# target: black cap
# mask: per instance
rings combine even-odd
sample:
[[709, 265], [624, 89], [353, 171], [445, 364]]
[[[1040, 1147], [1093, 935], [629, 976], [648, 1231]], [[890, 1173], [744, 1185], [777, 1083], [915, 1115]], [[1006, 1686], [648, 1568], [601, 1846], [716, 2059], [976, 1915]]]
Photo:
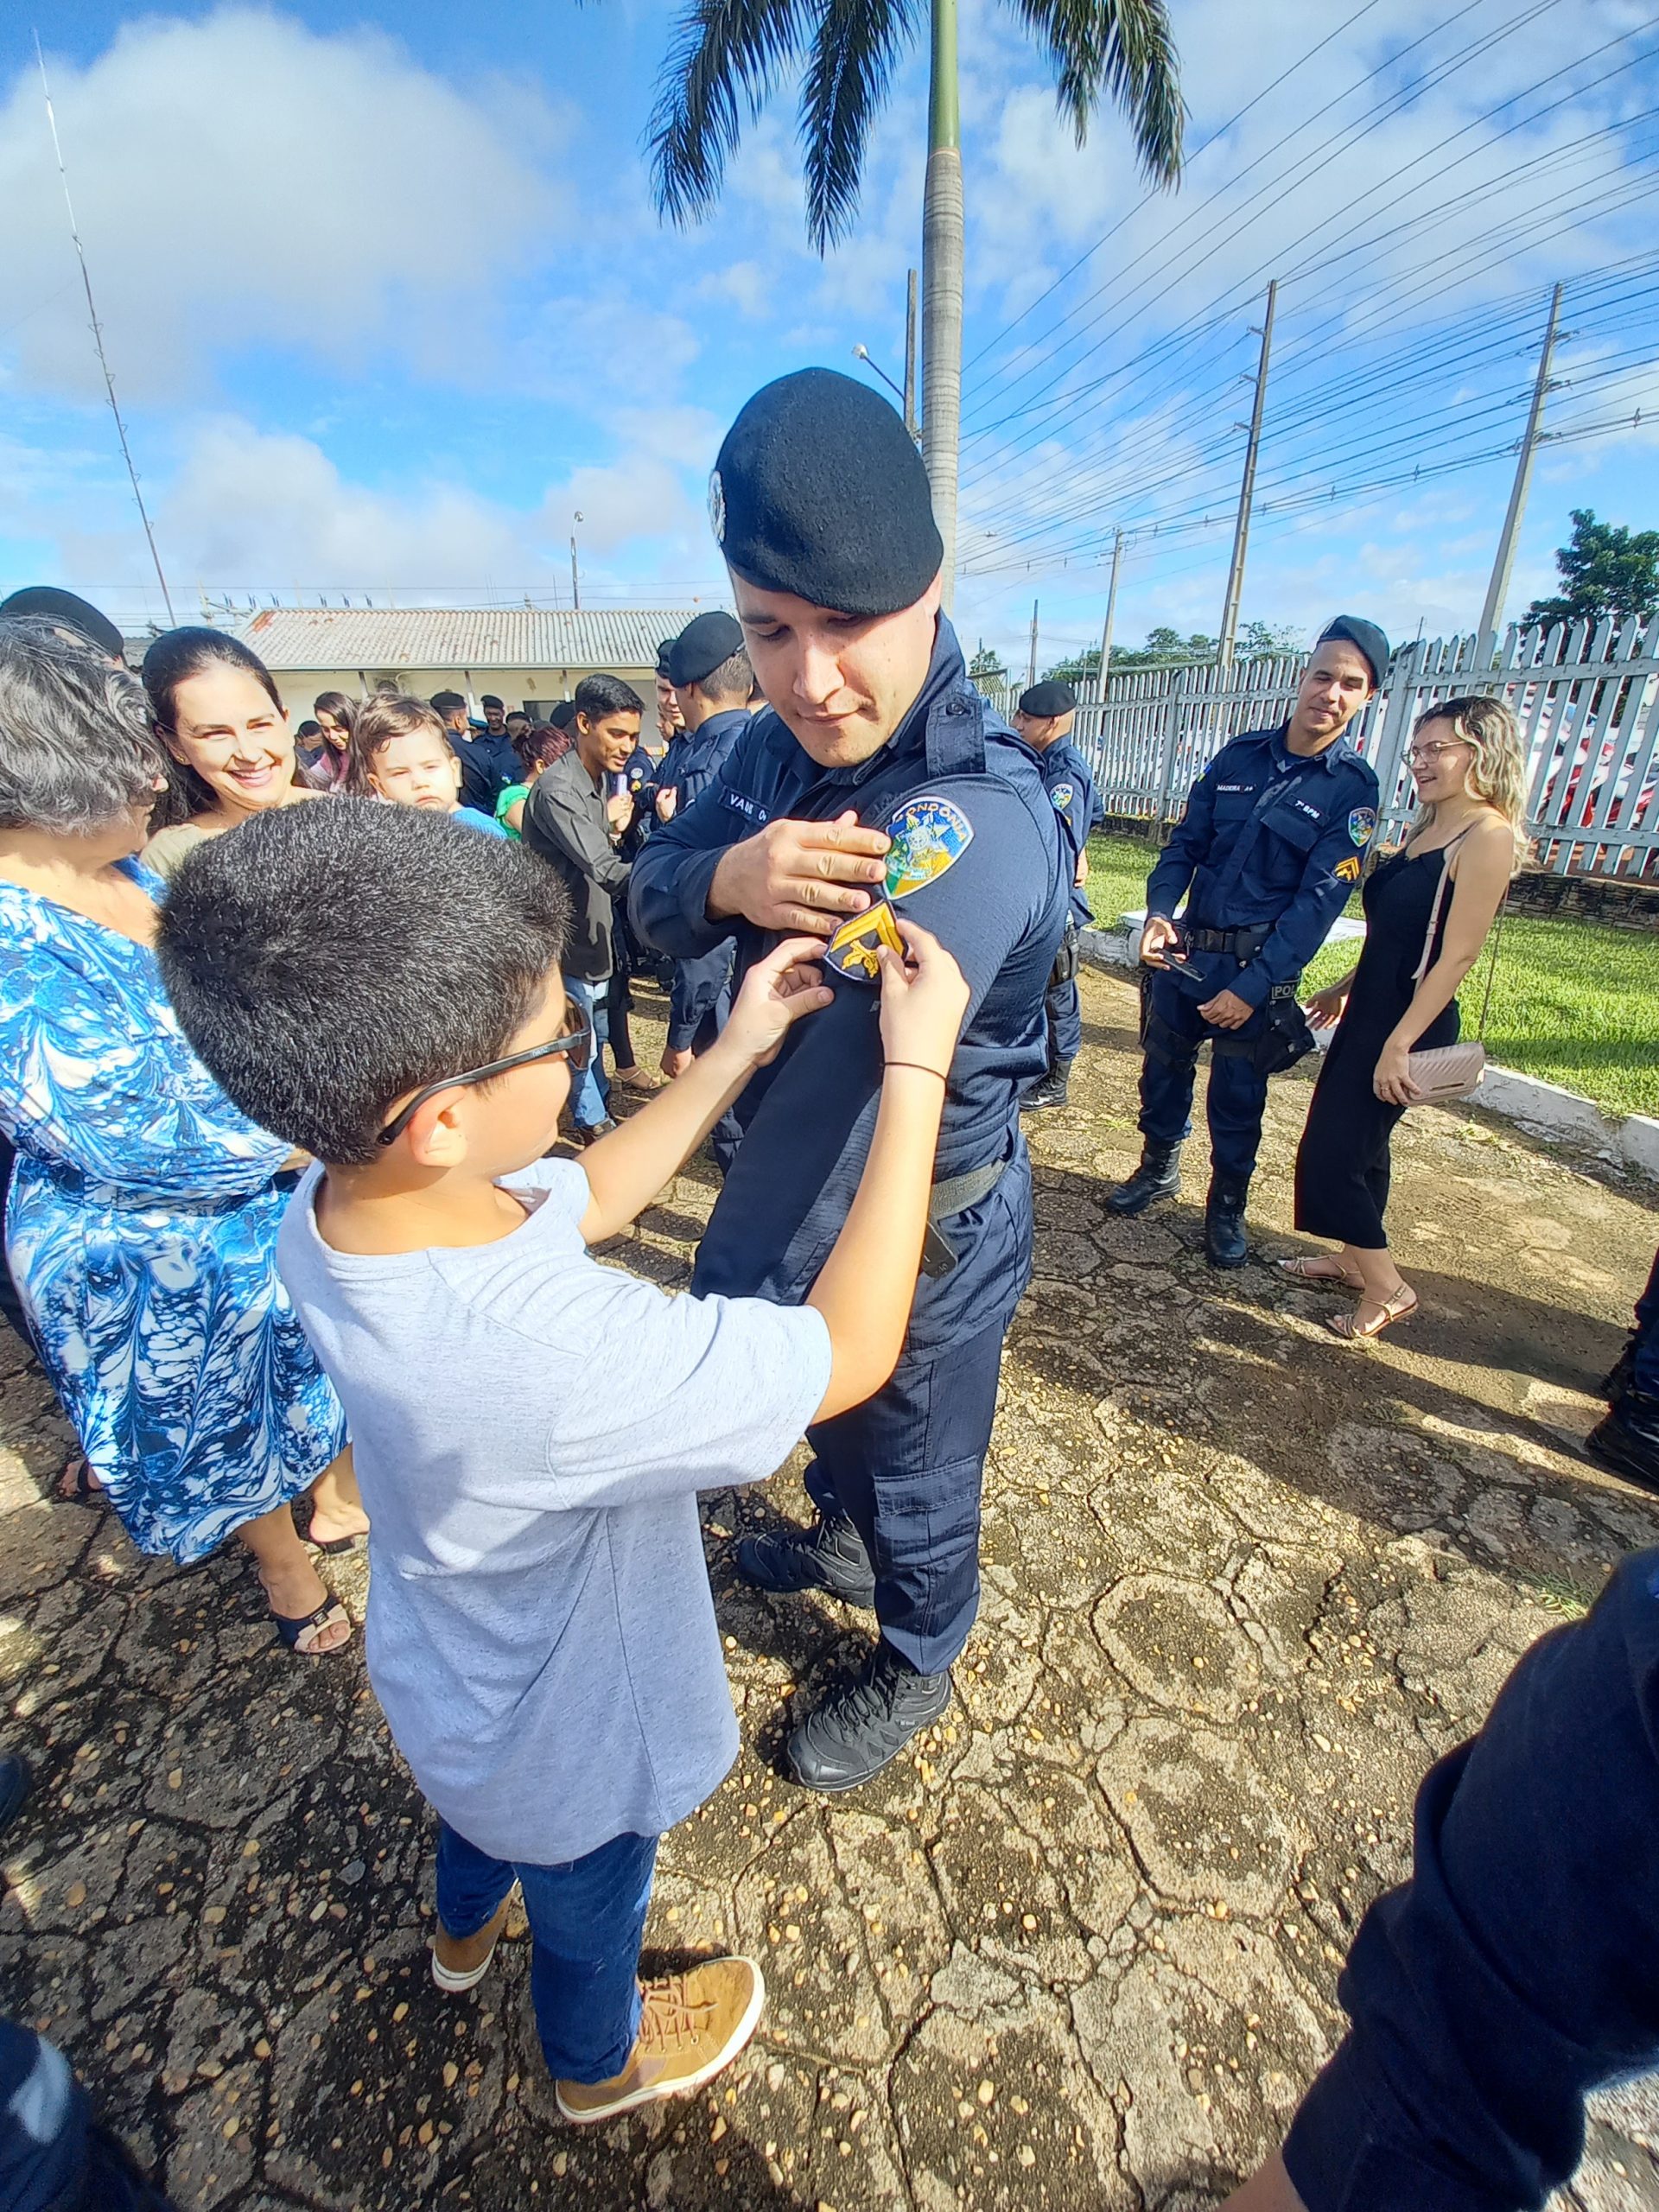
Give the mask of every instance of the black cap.
[[124, 661], [124, 641], [122, 632], [111, 619], [83, 600], [67, 590], [51, 587], [29, 587], [17, 590], [0, 604], [0, 617], [36, 616], [73, 631], [111, 658]]
[[505, 710], [503, 700], [497, 695], [481, 695], [480, 706], [486, 709], [493, 707]]
[[744, 647], [743, 632], [734, 618], [724, 610], [715, 610], [696, 616], [669, 645], [667, 655], [667, 677], [677, 688], [701, 681]]
[[1321, 632], [1318, 643], [1338, 639], [1350, 643], [1362, 655], [1371, 670], [1374, 689], [1381, 689], [1387, 674], [1391, 650], [1386, 635], [1378, 626], [1363, 618], [1342, 615], [1331, 621]]
[[1050, 679], [1030, 687], [1021, 696], [1019, 702], [1019, 711], [1038, 719], [1057, 718], [1076, 709], [1077, 700], [1072, 687], [1064, 682]]
[[563, 700], [555, 704], [549, 713], [548, 722], [550, 727], [563, 730], [569, 729], [575, 719], [576, 710], [573, 700]]
[[869, 387], [834, 372], [816, 368], [791, 373], [766, 386], [747, 403], [721, 444], [709, 491], [715, 539], [733, 572], [762, 588], [783, 592], [846, 614], [875, 617], [911, 606], [922, 596], [943, 564], [943, 546], [920, 455], [895, 410]]
[[655, 674], [665, 680], [669, 680], [669, 656], [676, 639], [671, 637], [661, 640], [659, 644]]

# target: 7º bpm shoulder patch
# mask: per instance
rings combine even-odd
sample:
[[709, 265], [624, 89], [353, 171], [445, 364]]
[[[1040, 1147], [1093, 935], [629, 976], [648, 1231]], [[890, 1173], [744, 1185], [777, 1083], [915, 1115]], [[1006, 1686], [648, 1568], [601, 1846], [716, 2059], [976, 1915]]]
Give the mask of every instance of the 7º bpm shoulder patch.
[[1369, 842], [1376, 831], [1377, 817], [1374, 809], [1362, 808], [1351, 810], [1347, 823], [1351, 841], [1357, 847], [1363, 848]]
[[903, 802], [885, 826], [892, 842], [887, 861], [885, 888], [889, 899], [901, 899], [924, 888], [952, 868], [972, 841], [975, 832], [967, 817], [957, 804], [941, 796], [924, 795]]

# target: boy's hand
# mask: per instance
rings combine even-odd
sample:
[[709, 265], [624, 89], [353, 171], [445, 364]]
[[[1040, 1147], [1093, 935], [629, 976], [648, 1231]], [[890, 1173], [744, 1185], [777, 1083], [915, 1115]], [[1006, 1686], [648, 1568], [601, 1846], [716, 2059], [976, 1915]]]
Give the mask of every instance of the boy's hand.
[[907, 952], [903, 963], [887, 947], [880, 950], [881, 976], [880, 1028], [885, 1059], [925, 1066], [947, 1077], [969, 1000], [969, 987], [954, 957], [932, 934], [902, 918], [894, 917]]
[[816, 938], [798, 937], [785, 940], [747, 972], [719, 1042], [756, 1067], [772, 1061], [790, 1026], [801, 1016], [830, 1004], [834, 996], [815, 960], [821, 946]]

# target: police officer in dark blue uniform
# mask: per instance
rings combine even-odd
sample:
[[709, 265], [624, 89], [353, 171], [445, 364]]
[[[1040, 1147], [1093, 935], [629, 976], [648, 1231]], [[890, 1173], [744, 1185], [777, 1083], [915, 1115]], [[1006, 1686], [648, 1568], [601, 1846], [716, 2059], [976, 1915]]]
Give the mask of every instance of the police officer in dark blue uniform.
[[1077, 704], [1075, 691], [1065, 682], [1049, 679], [1026, 690], [1012, 718], [1014, 728], [1039, 755], [1039, 770], [1051, 800], [1067, 832], [1074, 854], [1074, 885], [1065, 935], [1051, 978], [1046, 1000], [1048, 1066], [1046, 1075], [1024, 1094], [1020, 1111], [1039, 1110], [1067, 1104], [1070, 1072], [1081, 1046], [1081, 1013], [1077, 976], [1079, 963], [1078, 932], [1092, 924], [1092, 912], [1083, 888], [1088, 875], [1087, 840], [1105, 819], [1090, 770], [1071, 741]]
[[994, 1414], [1001, 1338], [1030, 1270], [1033, 1194], [1016, 1096], [1045, 1065], [1044, 993], [1061, 938], [1073, 872], [1071, 849], [1028, 751], [969, 684], [956, 635], [940, 614], [942, 547], [920, 460], [898, 415], [865, 385], [813, 369], [771, 384], [745, 406], [720, 450], [709, 502], [751, 658], [767, 700], [712, 786], [654, 833], [633, 873], [631, 909], [641, 936], [685, 959], [736, 933], [740, 970], [782, 931], [821, 934], [836, 998], [759, 1074], [738, 1105], [746, 1133], [696, 1258], [695, 1290], [796, 1301], [805, 1294], [849, 1209], [874, 1127], [880, 1067], [875, 946], [895, 938], [894, 908], [937, 933], [962, 966], [972, 994], [944, 1112], [928, 1239], [906, 1349], [892, 1382], [866, 1405], [810, 1431], [815, 1526], [790, 1537], [745, 1539], [735, 1560], [745, 1580], [775, 1592], [820, 1588], [874, 1607], [881, 1636], [867, 1670], [797, 1718], [785, 1755], [798, 1780], [823, 1791], [851, 1789], [879, 1771], [950, 1704], [950, 1670], [976, 1612], [980, 1483]]
[[[753, 678], [740, 624], [722, 609], [697, 615], [668, 646], [665, 661], [685, 730], [671, 745], [658, 782], [656, 812], [660, 822], [688, 809], [717, 777], [749, 722], [748, 701]], [[706, 1049], [722, 1027], [731, 1003], [734, 946], [729, 936], [710, 952], [676, 962], [663, 1071], [672, 1078], [689, 1066], [695, 1053]], [[728, 1116], [717, 1126], [713, 1141], [717, 1160], [728, 1166], [736, 1133]]]
[[[1192, 787], [1183, 817], [1147, 880], [1147, 918], [1139, 947], [1143, 974], [1142, 1159], [1135, 1173], [1109, 1197], [1110, 1211], [1128, 1216], [1179, 1190], [1179, 1150], [1189, 1131], [1197, 1052], [1207, 1039], [1213, 1047], [1206, 1102], [1213, 1168], [1205, 1214], [1205, 1256], [1217, 1268], [1243, 1266], [1248, 1255], [1243, 1214], [1260, 1141], [1268, 1074], [1292, 1064], [1313, 1041], [1295, 1000], [1299, 978], [1356, 886], [1377, 819], [1378, 779], [1342, 734], [1384, 679], [1389, 642], [1376, 624], [1345, 615], [1329, 625], [1316, 646], [1286, 724], [1232, 739]], [[1174, 910], [1185, 893], [1187, 903], [1178, 926]]]

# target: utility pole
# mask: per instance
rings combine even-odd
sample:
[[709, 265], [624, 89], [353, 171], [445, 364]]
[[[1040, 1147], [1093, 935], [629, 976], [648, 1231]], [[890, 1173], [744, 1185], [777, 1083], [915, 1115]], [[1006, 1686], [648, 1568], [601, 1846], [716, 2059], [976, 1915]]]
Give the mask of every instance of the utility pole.
[[1099, 702], [1103, 709], [1105, 703], [1114, 628], [1115, 612], [1123, 538], [1122, 528], [1117, 527], [1115, 531], [1107, 604], [1103, 623], [1099, 672]]
[[1034, 599], [1030, 629], [1027, 689], [1035, 684], [1037, 678], [1037, 656], [1039, 626], [1039, 602]]
[[1480, 620], [1477, 654], [1478, 664], [1488, 664], [1495, 656], [1497, 629], [1510, 588], [1516, 539], [1527, 502], [1533, 465], [1547, 394], [1551, 388], [1551, 371], [1554, 351], [1559, 337], [1559, 319], [1563, 288], [1560, 281], [1554, 286], [1526, 430], [1522, 439], [1509, 505]]
[[948, 615], [952, 610], [957, 556], [963, 286], [963, 191], [961, 147], [957, 0], [930, 0], [931, 43], [928, 156], [925, 183], [923, 223], [922, 451], [930, 482], [934, 514], [943, 543], [943, 609]]
[[912, 269], [907, 272], [907, 298], [903, 391], [904, 418], [906, 429], [913, 442], [919, 439], [919, 427], [916, 414], [916, 367], [917, 350], [918, 272]]
[[1236, 631], [1254, 493], [1276, 301], [1275, 279], [1268, 285], [1260, 357], [1230, 564], [1217, 646], [1217, 664], [1224, 668], [1231, 660]]

